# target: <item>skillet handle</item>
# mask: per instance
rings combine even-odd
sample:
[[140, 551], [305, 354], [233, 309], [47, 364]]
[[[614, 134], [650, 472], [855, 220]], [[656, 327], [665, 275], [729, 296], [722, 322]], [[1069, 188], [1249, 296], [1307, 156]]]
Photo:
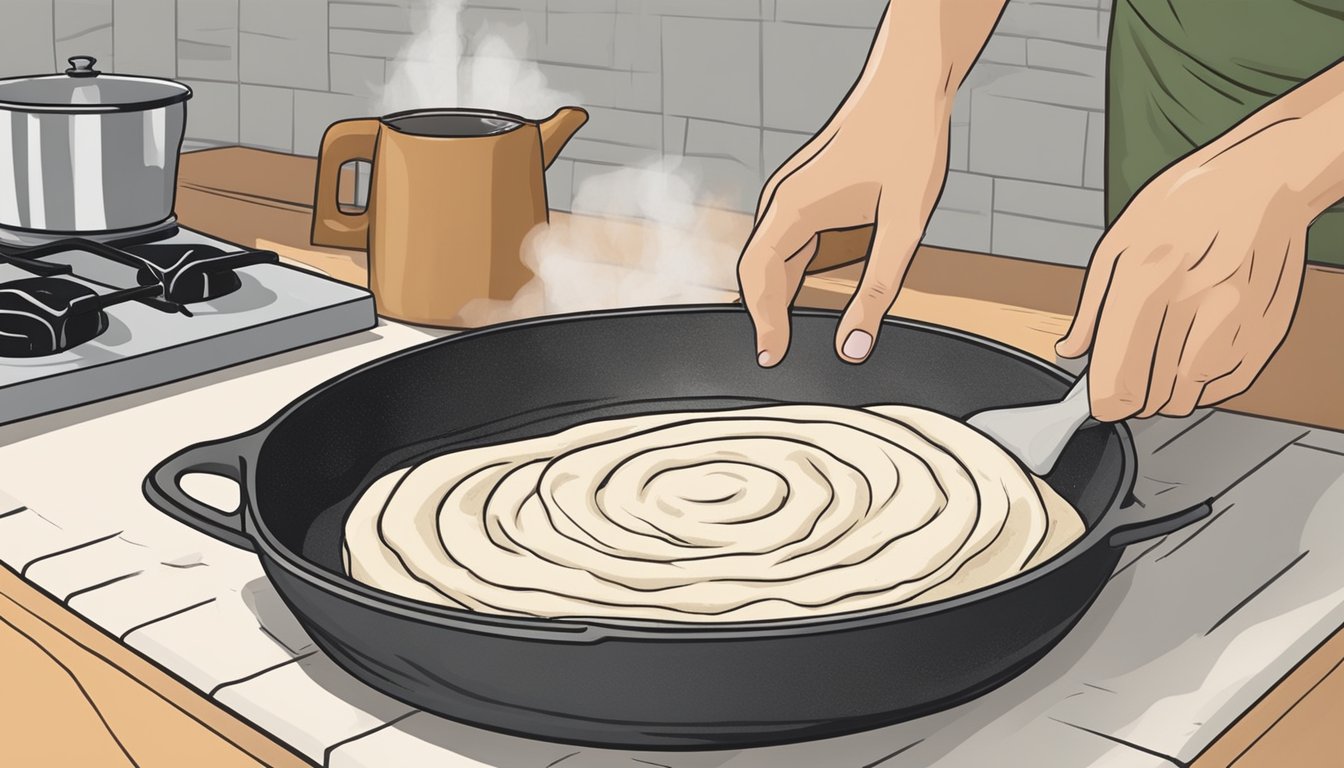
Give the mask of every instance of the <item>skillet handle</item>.
[[[193, 445], [174, 454], [157, 465], [146, 477], [143, 484], [143, 494], [152, 505], [174, 518], [202, 532], [227, 543], [254, 552], [253, 541], [245, 531], [246, 493], [246, 458], [243, 449], [250, 434], [221, 440]], [[233, 510], [221, 510], [197, 500], [182, 488], [180, 482], [184, 476], [193, 473], [207, 473], [222, 476], [237, 483], [240, 488], [239, 506]]]
[[1138, 505], [1132, 501], [1114, 512], [1115, 518], [1129, 521], [1116, 523], [1104, 534], [1107, 545], [1113, 548], [1123, 548], [1132, 544], [1169, 534], [1211, 515], [1213, 499], [1209, 499], [1193, 506], [1176, 512], [1146, 519], [1129, 520]]

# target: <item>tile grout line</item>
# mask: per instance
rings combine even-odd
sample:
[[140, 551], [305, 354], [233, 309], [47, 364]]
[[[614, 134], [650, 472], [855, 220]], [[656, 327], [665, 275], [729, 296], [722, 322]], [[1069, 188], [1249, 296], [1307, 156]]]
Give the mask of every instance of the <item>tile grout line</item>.
[[1299, 445], [1297, 441], [1311, 432], [1307, 431], [1293, 438], [1272, 453], [1245, 473], [1235, 479], [1220, 493], [1215, 498], [1219, 499], [1228, 493], [1272, 461], [1290, 449]]
[[1205, 412], [1197, 418], [1193, 418], [1191, 423], [1181, 429], [1174, 435], [1152, 449], [1147, 455], [1153, 456], [1193, 430], [1212, 416], [1214, 411], [1210, 410]]
[[413, 707], [408, 712], [402, 714], [366, 731], [344, 738], [325, 748], [323, 752], [322, 766], [330, 766], [332, 754], [341, 747], [374, 734], [395, 725], [422, 711]]
[[127, 644], [127, 638], [136, 631], [157, 623], [177, 616], [215, 602], [218, 597], [211, 597], [207, 599], [184, 607], [134, 626], [121, 633], [118, 638], [123, 644]]
[[19, 570], [20, 577], [29, 580], [28, 573], [29, 569], [39, 563], [67, 554], [116, 538], [122, 534], [125, 530], [120, 530], [113, 533], [48, 553], [32, 559]]
[[1300, 439], [1294, 443], [1295, 446], [1332, 455], [1344, 457], [1344, 451], [1325, 447], [1304, 442]]
[[220, 691], [228, 687], [251, 681], [268, 673], [303, 660], [319, 652], [315, 649], [303, 654], [297, 655], [276, 664], [270, 665], [260, 670], [237, 679], [217, 684], [207, 694], [211, 699], [216, 698]]
[[1189, 768], [1189, 764], [1171, 755], [1166, 754], [1131, 741], [1100, 731], [1053, 717], [1049, 717], [1050, 720], [1075, 729], [1088, 733], [1103, 739], [1134, 750], [1169, 762], [1181, 768]]
[[1304, 551], [1258, 587], [1253, 592], [1238, 603], [1205, 632], [1206, 637], [1213, 633], [1219, 627], [1248, 605], [1255, 598], [1265, 591], [1279, 579], [1300, 563], [1312, 551], [1308, 549]]
[[62, 598], [62, 602], [69, 608], [73, 610], [71, 603], [73, 599], [87, 593], [92, 592], [107, 586], [132, 578], [141, 574], [143, 570], [138, 570], [113, 577], [98, 583], [74, 590]]

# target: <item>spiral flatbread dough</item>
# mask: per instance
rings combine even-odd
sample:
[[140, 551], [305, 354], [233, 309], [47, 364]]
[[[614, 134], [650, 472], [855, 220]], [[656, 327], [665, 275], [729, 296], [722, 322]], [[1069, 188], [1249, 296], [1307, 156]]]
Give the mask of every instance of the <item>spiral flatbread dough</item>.
[[781, 405], [734, 410], [650, 415], [591, 422], [548, 436], [442, 454], [378, 478], [356, 502], [345, 528], [346, 571], [359, 582], [413, 599], [485, 613], [550, 617], [606, 617], [702, 622], [791, 618], [930, 602], [994, 584], [1049, 559], [1083, 534], [1083, 522], [1068, 503], [986, 437], [957, 420], [907, 405], [854, 408], [818, 405]]

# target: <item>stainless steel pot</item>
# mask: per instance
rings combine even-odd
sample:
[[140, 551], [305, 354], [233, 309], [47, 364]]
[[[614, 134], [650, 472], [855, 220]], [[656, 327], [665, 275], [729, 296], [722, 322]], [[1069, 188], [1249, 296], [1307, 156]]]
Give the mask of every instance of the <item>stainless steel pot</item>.
[[192, 92], [188, 86], [171, 80], [99, 73], [94, 57], [75, 56], [65, 73], [0, 80], [0, 234], [32, 239], [53, 236], [132, 235], [172, 226], [178, 158], [184, 131], [187, 100]]

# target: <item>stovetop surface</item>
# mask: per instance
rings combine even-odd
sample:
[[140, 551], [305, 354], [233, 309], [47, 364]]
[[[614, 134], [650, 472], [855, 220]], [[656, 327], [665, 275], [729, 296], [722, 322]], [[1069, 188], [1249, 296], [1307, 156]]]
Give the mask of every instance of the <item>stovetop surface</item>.
[[[190, 305], [191, 316], [166, 313], [138, 302], [127, 302], [108, 308], [109, 329], [93, 340], [54, 355], [30, 358], [0, 358], [0, 385], [12, 383], [140, 355], [184, 344], [199, 342], [239, 329], [281, 320], [358, 297], [349, 287], [282, 265], [263, 264], [238, 269], [241, 286], [237, 291], [215, 299]], [[0, 282], [29, 276], [19, 268], [0, 264]], [[134, 285], [134, 271], [114, 264], [116, 268], [130, 272]]]
[[[0, 423], [89, 402], [245, 362], [372, 327], [377, 319], [369, 292], [304, 269], [277, 263], [238, 267], [239, 288], [215, 299], [185, 305], [191, 315], [166, 312], [136, 300], [107, 307], [108, 328], [93, 339], [58, 353], [35, 357], [0, 357]], [[100, 293], [137, 284], [136, 269], [87, 252], [71, 251], [44, 257], [41, 261], [71, 265], [75, 274], [61, 277], [93, 286]], [[182, 228], [164, 243], [209, 245], [236, 252], [240, 247]], [[0, 263], [0, 283], [32, 277], [32, 273], [14, 264]], [[59, 379], [62, 385], [57, 392], [45, 386]], [[24, 385], [41, 385], [41, 389], [17, 390]]]

